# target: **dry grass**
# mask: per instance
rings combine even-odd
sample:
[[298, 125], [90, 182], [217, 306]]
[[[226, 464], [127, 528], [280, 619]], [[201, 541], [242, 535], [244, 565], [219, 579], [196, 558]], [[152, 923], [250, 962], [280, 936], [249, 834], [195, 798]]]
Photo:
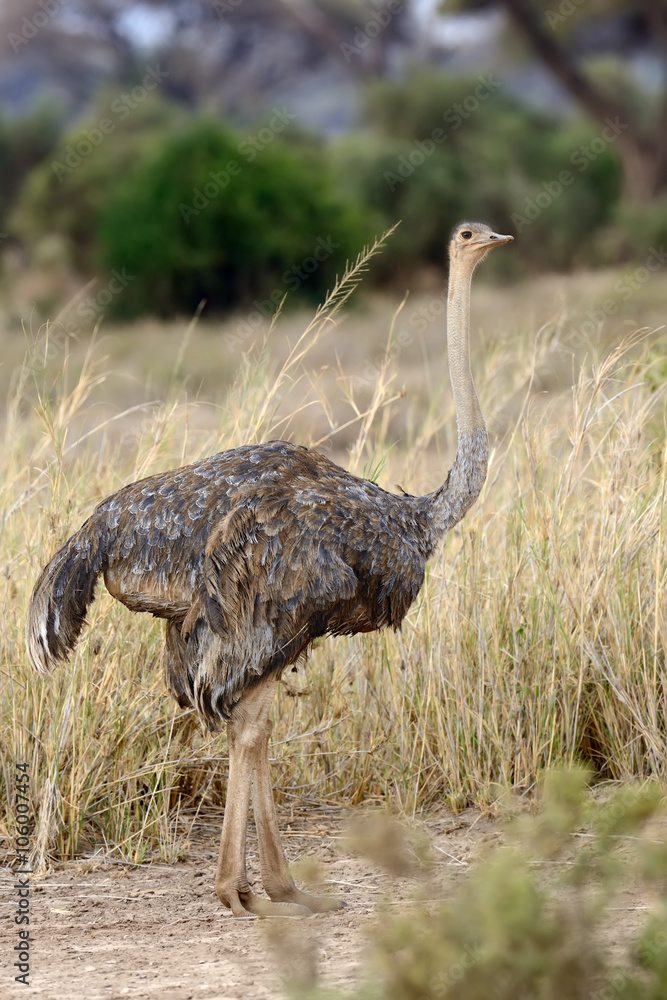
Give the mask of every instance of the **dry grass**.
[[[475, 372], [493, 433], [492, 468], [481, 500], [431, 563], [427, 584], [399, 633], [323, 641], [304, 668], [286, 677], [275, 712], [274, 769], [279, 798], [332, 797], [339, 801], [383, 800], [408, 814], [440, 804], [488, 803], [501, 785], [529, 790], [544, 767], [583, 758], [605, 779], [666, 774], [665, 592], [665, 399], [656, 388], [664, 377], [665, 340], [646, 332], [611, 348], [618, 326], [602, 328], [598, 355], [579, 345], [574, 386], [534, 400], [534, 389], [550, 370], [567, 370], [569, 320], [554, 318], [536, 334], [532, 320], [518, 317], [491, 337], [490, 313], [475, 322]], [[251, 351], [222, 400], [186, 402], [179, 373], [188, 368], [188, 342], [171, 355], [163, 403], [122, 414], [97, 407], [108, 377], [93, 345], [87, 358], [61, 356], [43, 369], [32, 360], [15, 375], [6, 417], [1, 472], [3, 618], [0, 629], [2, 783], [6, 805], [16, 757], [28, 763], [33, 785], [34, 845], [39, 856], [80, 854], [100, 845], [135, 861], [156, 849], [170, 859], [188, 849], [178, 812], [193, 803], [224, 802], [225, 738], [202, 738], [192, 714], [180, 710], [166, 697], [159, 669], [162, 623], [127, 612], [102, 589], [74, 658], [45, 682], [32, 675], [24, 662], [23, 631], [27, 596], [40, 567], [101, 498], [128, 481], [245, 441], [287, 436], [328, 448], [352, 468], [414, 492], [431, 490], [444, 475], [456, 441], [449, 391], [430, 394], [443, 369], [420, 365], [421, 390], [401, 399], [398, 377], [423, 350], [419, 336], [400, 346], [407, 305], [394, 322], [388, 349], [372, 338], [374, 364], [364, 372], [364, 354], [330, 365], [345, 332], [328, 304], [299, 339], [272, 332], [265, 352]], [[0, 833], [9, 847], [14, 829], [3, 804]], [[493, 295], [516, 308], [516, 293], [482, 290], [484, 302]]]

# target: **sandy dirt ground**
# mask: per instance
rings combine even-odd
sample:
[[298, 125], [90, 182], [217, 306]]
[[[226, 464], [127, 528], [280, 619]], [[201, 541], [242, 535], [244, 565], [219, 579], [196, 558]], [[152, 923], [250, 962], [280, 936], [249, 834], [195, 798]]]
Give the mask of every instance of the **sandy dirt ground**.
[[[42, 1000], [121, 1000], [274, 1000], [285, 997], [285, 980], [324, 983], [350, 993], [364, 978], [371, 930], [379, 908], [409, 908], [418, 893], [423, 898], [443, 899], [457, 887], [481, 852], [503, 839], [496, 822], [470, 809], [457, 816], [443, 814], [422, 824], [435, 863], [425, 883], [423, 877], [393, 877], [367, 859], [353, 854], [346, 833], [356, 811], [322, 807], [282, 815], [281, 826], [289, 860], [302, 874], [317, 863], [318, 890], [339, 895], [347, 903], [343, 910], [306, 919], [235, 919], [219, 904], [213, 887], [219, 829], [217, 816], [199, 816], [187, 861], [170, 865], [157, 863], [134, 866], [106, 860], [63, 863], [32, 882], [30, 988], [14, 983], [8, 959], [18, 938], [11, 918], [16, 906], [10, 870], [0, 870], [0, 956], [0, 999], [26, 997]], [[641, 901], [631, 895], [620, 901], [617, 917], [627, 935], [641, 918]], [[249, 835], [249, 876], [259, 884], [255, 838]]]
[[[4, 869], [0, 883], [3, 918], [0, 927], [2, 974], [0, 998], [33, 997], [42, 1000], [97, 1000], [129, 997], [135, 1000], [260, 1000], [283, 997], [285, 977], [313, 979], [350, 991], [359, 983], [374, 914], [382, 901], [391, 908], [409, 905], [416, 892], [425, 890], [414, 877], [390, 877], [372, 862], [351, 853], [344, 836], [354, 811], [321, 808], [283, 816], [281, 825], [289, 861], [305, 868], [316, 859], [322, 891], [339, 895], [347, 904], [343, 910], [306, 919], [233, 919], [218, 901], [213, 888], [218, 832], [216, 817], [199, 817], [192, 852], [186, 861], [175, 865], [147, 864], [139, 867], [109, 862], [70, 862], [32, 882], [30, 988], [14, 983], [6, 961], [18, 939], [11, 915], [16, 908], [10, 871]], [[471, 811], [456, 817], [444, 816], [424, 824], [438, 862], [435, 877], [440, 888], [463, 878], [470, 862], [485, 844], [498, 838], [491, 821]], [[249, 870], [251, 882], [259, 877], [253, 833], [249, 836]]]

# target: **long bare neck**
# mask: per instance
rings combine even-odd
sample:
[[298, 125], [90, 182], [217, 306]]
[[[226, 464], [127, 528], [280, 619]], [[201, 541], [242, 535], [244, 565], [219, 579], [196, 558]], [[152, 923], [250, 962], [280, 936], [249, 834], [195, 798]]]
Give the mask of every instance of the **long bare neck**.
[[470, 291], [472, 275], [472, 267], [467, 263], [463, 264], [452, 261], [449, 280], [447, 318], [447, 345], [450, 380], [455, 403], [459, 440], [462, 435], [486, 429], [472, 375], [470, 364]]
[[486, 477], [488, 458], [488, 437], [470, 367], [470, 290], [473, 266], [452, 261], [450, 269], [447, 320], [447, 343], [450, 379], [455, 404], [458, 434], [457, 452], [454, 464], [444, 484], [428, 497], [429, 517], [434, 541], [462, 519], [479, 495]]

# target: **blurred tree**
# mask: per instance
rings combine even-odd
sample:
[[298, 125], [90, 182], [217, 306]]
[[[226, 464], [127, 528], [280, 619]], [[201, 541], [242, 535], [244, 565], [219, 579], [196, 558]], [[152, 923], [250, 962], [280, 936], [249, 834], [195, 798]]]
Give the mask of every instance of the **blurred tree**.
[[26, 117], [13, 119], [7, 118], [0, 119], [0, 226], [4, 229], [20, 191], [31, 170], [48, 156], [56, 144], [60, 125], [59, 115], [49, 106], [42, 106]]
[[[584, 3], [580, 0], [455, 0], [454, 7], [468, 10], [504, 6], [513, 24], [534, 53], [551, 71], [581, 108], [604, 129], [612, 122], [621, 125], [615, 143], [623, 165], [626, 197], [633, 202], [645, 202], [667, 189], [667, 0], [597, 0], [593, 3]], [[644, 93], [642, 101], [633, 100], [632, 87], [609, 86], [609, 82], [590, 72], [586, 64], [586, 45], [580, 41], [585, 31], [589, 39], [603, 27], [609, 28], [611, 24], [616, 28], [607, 35], [616, 34], [620, 42], [631, 35], [640, 39], [658, 55], [662, 66], [662, 88], [655, 101], [650, 101]]]
[[[20, 238], [34, 253], [44, 238], [57, 234], [62, 243], [65, 258], [76, 272], [88, 276], [93, 273], [99, 256], [97, 240], [100, 216], [114, 189], [137, 163], [153, 154], [169, 136], [185, 122], [186, 114], [180, 106], [163, 100], [156, 94], [151, 94], [130, 114], [123, 114], [124, 105], [115, 105], [117, 97], [114, 91], [103, 90], [91, 110], [90, 117], [80, 121], [63, 134], [44, 160], [30, 172], [9, 221], [10, 232]], [[103, 132], [99, 126], [104, 121], [109, 132]]]
[[136, 54], [129, 40], [118, 29], [114, 14], [125, 4], [120, 0], [30, 0], [6, 0], [0, 7], [0, 52], [3, 75], [15, 73], [11, 88], [21, 111], [32, 93], [46, 94], [62, 105], [66, 113], [86, 107], [92, 95], [109, 74], [121, 80], [129, 78], [136, 61]]
[[574, 163], [572, 153], [591, 140], [587, 123], [578, 118], [567, 121], [526, 107], [509, 97], [493, 76], [475, 78], [441, 72], [431, 67], [416, 67], [399, 81], [379, 80], [369, 87], [365, 99], [366, 131], [344, 138], [333, 151], [339, 172], [357, 192], [362, 202], [387, 220], [404, 220], [376, 265], [375, 271], [420, 267], [424, 262], [441, 263], [443, 256], [443, 234], [462, 218], [485, 218], [500, 226], [521, 215], [521, 238], [512, 254], [491, 261], [485, 272], [507, 274], [514, 268], [566, 268], [598, 264], [597, 234], [609, 223], [621, 192], [622, 174], [613, 145], [597, 153], [577, 171], [577, 183], [565, 188], [556, 180], [547, 191], [543, 181], [557, 178]]
[[7, 62], [19, 60], [72, 99], [75, 113], [83, 110], [99, 83], [133, 83], [145, 70], [146, 60], [159, 60], [166, 74], [162, 92], [197, 108], [206, 106], [228, 114], [260, 113], [274, 97], [277, 87], [284, 90], [327, 68], [335, 71], [340, 78], [356, 81], [388, 71], [392, 45], [408, 36], [408, 5], [402, 0], [144, 0], [47, 0], [9, 0], [0, 7], [0, 52]]

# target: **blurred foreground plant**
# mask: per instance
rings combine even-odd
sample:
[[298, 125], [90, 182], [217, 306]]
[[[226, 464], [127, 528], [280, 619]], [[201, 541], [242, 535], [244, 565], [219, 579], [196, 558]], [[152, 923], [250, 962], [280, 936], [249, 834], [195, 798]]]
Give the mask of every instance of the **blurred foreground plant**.
[[[615, 790], [602, 801], [589, 792], [590, 772], [583, 769], [554, 769], [544, 775], [536, 810], [518, 812], [508, 825], [505, 845], [493, 849], [472, 865], [471, 872], [451, 894], [429, 879], [428, 902], [405, 904], [404, 912], [397, 916], [393, 907], [382, 915], [372, 930], [373, 952], [366, 970], [366, 983], [353, 995], [360, 1000], [639, 1000], [663, 1000], [667, 995], [667, 845], [664, 839], [664, 790], [655, 783], [635, 784]], [[652, 897], [646, 918], [621, 944], [610, 936], [612, 910], [628, 887], [635, 896], [642, 891]], [[333, 998], [331, 991], [317, 989], [312, 986], [290, 994], [304, 998]], [[375, 859], [378, 833], [374, 829], [368, 846]], [[386, 820], [392, 832], [396, 821]]]

